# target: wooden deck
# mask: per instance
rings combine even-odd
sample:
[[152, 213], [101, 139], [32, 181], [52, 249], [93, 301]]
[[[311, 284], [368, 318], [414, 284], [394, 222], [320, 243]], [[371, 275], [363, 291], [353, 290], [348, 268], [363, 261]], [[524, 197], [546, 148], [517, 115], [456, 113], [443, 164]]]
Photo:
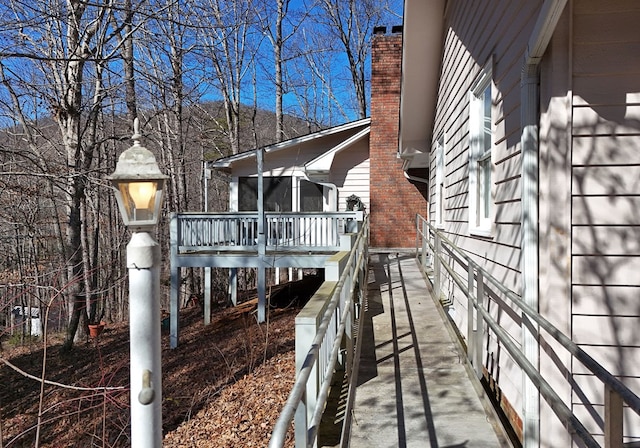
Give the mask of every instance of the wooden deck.
[[[228, 268], [230, 272], [230, 293], [233, 304], [237, 293], [236, 268], [254, 268], [258, 270], [259, 319], [264, 316], [264, 297], [265, 273], [267, 268], [324, 268], [326, 263], [337, 251], [350, 250], [354, 238], [364, 219], [363, 211], [325, 212], [265, 212], [263, 226], [259, 226], [259, 216], [257, 212], [195, 213], [178, 213], [172, 215], [170, 224], [171, 248], [170, 261], [171, 265], [170, 330], [172, 347], [177, 347], [179, 330], [179, 296], [182, 268], [204, 268], [205, 288], [205, 324], [209, 323], [211, 296], [211, 268]], [[263, 235], [258, 232], [259, 228], [265, 229]]]

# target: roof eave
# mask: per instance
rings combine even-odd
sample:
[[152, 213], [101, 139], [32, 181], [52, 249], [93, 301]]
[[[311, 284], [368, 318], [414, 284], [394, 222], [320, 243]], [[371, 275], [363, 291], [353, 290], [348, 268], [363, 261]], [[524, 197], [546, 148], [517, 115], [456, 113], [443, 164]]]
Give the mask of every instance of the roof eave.
[[400, 106], [399, 154], [403, 158], [413, 158], [414, 151], [429, 151], [434, 122], [442, 51], [445, 0], [405, 0], [404, 9], [402, 79]]
[[[313, 133], [308, 134], [285, 141], [266, 146], [261, 148], [266, 153], [274, 152], [307, 142], [316, 139], [346, 131], [359, 127], [370, 125], [370, 118], [363, 119], [347, 123]], [[211, 167], [216, 169], [231, 168], [233, 163], [242, 160], [248, 159], [256, 156], [257, 149], [253, 149], [248, 151], [219, 159], [210, 163]]]

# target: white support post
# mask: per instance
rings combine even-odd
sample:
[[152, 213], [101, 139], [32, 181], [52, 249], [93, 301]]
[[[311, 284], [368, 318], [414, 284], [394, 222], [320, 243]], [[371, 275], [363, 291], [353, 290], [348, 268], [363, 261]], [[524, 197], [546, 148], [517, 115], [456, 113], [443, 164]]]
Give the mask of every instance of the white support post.
[[434, 265], [434, 287], [437, 301], [441, 299], [441, 280], [440, 276], [441, 266], [440, 256], [441, 252], [441, 238], [436, 232], [435, 237], [435, 242]]
[[479, 270], [476, 275], [476, 292], [477, 296], [476, 300], [477, 304], [476, 315], [476, 333], [475, 342], [476, 344], [474, 354], [474, 360], [473, 364], [478, 378], [481, 379], [483, 375], [483, 366], [482, 362], [483, 354], [484, 332], [484, 321], [481, 313], [480, 312], [480, 308], [484, 308], [484, 280], [482, 272]]
[[308, 426], [307, 411], [308, 408], [307, 403], [307, 396], [305, 392], [305, 395], [301, 401], [296, 409], [294, 420], [295, 448], [307, 448], [307, 430]]
[[260, 255], [259, 265], [257, 269], [257, 282], [258, 304], [258, 312], [257, 314], [259, 323], [264, 323], [266, 320], [266, 269], [264, 265], [264, 255], [263, 253], [261, 257]]
[[134, 233], [127, 247], [127, 265], [129, 272], [130, 310], [130, 372], [131, 416], [131, 447], [136, 448], [155, 448], [162, 446], [162, 417], [161, 413], [162, 397], [161, 371], [160, 300], [159, 294], [160, 248], [150, 234], [145, 232]]
[[[318, 363], [313, 365], [305, 390], [304, 397], [298, 406], [294, 417], [295, 437], [295, 448], [307, 448], [307, 437], [308, 425], [312, 418], [320, 386]], [[296, 372], [299, 372], [303, 369], [305, 360], [321, 322], [322, 316], [319, 309], [314, 312], [307, 314], [303, 312], [296, 317], [295, 330], [295, 342]]]
[[422, 263], [423, 269], [426, 269], [428, 265], [428, 258], [429, 260], [428, 251], [428, 240], [427, 240], [429, 229], [428, 229], [426, 221], [423, 221], [422, 226]]
[[181, 285], [180, 274], [180, 269], [177, 265], [177, 247], [179, 243], [179, 238], [178, 219], [174, 214], [170, 221], [171, 260], [170, 265], [171, 278], [170, 301], [170, 348], [174, 349], [178, 346], [179, 336], [179, 314], [180, 310], [179, 303], [179, 293]]
[[205, 267], [204, 270], [204, 324], [208, 326], [211, 322], [211, 305], [212, 301], [211, 278], [211, 267]]
[[232, 303], [235, 307], [237, 304], [238, 279], [238, 268], [229, 268], [229, 297]]
[[170, 312], [170, 348], [177, 348], [179, 340], [179, 321], [180, 305], [179, 294], [181, 286], [180, 275], [180, 268], [172, 264], [171, 269], [171, 281], [170, 302], [169, 306]]
[[341, 362], [344, 369], [348, 377], [351, 377], [351, 373], [350, 368], [353, 364], [353, 350], [354, 352], [353, 329], [354, 303], [352, 300], [348, 309], [345, 307], [346, 302], [349, 298], [349, 294], [355, 281], [355, 276], [357, 273], [353, 271], [354, 265], [350, 265], [347, 269], [351, 272], [345, 282], [342, 293], [341, 312], [336, 316], [338, 317], [337, 326], [340, 324], [339, 320], [343, 313], [348, 313], [348, 317], [346, 320], [343, 338], [343, 343], [342, 347], [345, 351], [346, 358], [338, 356], [338, 362]]
[[467, 358], [472, 363], [474, 359], [475, 341], [473, 328], [474, 312], [473, 296], [474, 290], [474, 268], [470, 261], [468, 266], [467, 303]]
[[257, 149], [257, 156], [258, 180], [257, 208], [258, 212], [257, 234], [258, 255], [257, 278], [258, 308], [258, 322], [262, 323], [266, 321], [266, 265], [265, 261], [266, 253], [266, 237], [265, 230], [266, 222], [264, 204], [263, 164], [263, 158], [264, 156], [263, 149]]
[[[521, 229], [522, 235], [521, 248], [522, 300], [533, 309], [538, 311], [538, 280], [539, 276], [538, 255], [539, 246], [538, 235], [539, 230], [538, 195], [539, 190], [538, 183], [539, 168], [538, 151], [538, 113], [539, 87], [538, 66], [525, 64], [522, 75], [521, 86], [521, 119], [522, 133], [521, 137], [522, 159], [522, 204]], [[523, 448], [540, 448], [540, 398], [538, 389], [524, 371], [522, 375], [523, 391]], [[522, 349], [524, 356], [539, 371], [539, 348], [537, 328], [522, 314]]]

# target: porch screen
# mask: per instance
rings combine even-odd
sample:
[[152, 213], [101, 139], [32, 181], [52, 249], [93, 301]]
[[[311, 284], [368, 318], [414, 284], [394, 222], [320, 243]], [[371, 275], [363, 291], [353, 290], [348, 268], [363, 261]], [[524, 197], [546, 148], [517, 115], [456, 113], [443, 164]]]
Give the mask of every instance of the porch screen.
[[319, 212], [323, 211], [323, 186], [303, 179], [300, 179], [300, 211], [305, 212]]
[[[292, 195], [291, 193], [292, 177], [263, 177], [264, 193], [264, 207], [265, 211], [279, 211], [286, 212], [292, 210]], [[239, 211], [257, 211], [258, 181], [257, 177], [239, 177], [238, 201]]]

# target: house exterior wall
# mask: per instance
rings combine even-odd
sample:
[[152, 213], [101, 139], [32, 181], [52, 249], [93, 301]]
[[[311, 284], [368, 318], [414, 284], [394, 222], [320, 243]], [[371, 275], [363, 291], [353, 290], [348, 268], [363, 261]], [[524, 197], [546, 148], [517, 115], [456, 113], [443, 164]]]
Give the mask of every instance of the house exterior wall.
[[372, 45], [371, 117], [370, 152], [370, 184], [371, 194], [370, 218], [371, 222], [370, 235], [370, 243], [372, 247], [402, 248], [415, 247], [415, 218], [417, 212], [426, 217], [427, 209], [427, 187], [425, 183], [409, 181], [403, 174], [402, 161], [397, 157], [398, 149], [399, 113], [402, 53], [402, 33], [374, 35]]
[[[640, 20], [640, 3], [629, 1], [574, 1], [566, 11], [553, 38], [541, 71], [541, 102], [540, 205], [540, 309], [543, 314], [596, 360], [638, 394], [640, 390], [640, 335], [638, 331], [640, 280], [638, 275], [640, 248], [640, 216], [637, 212], [637, 196], [640, 192], [638, 165], [640, 161], [640, 60], [637, 56], [640, 42], [637, 24]], [[559, 361], [568, 366], [574, 382], [573, 390], [561, 381], [551, 384], [601, 444], [602, 429], [589, 416], [595, 409], [603, 419], [603, 387], [582, 365], [554, 348], [553, 344], [541, 352], [541, 367], [547, 378], [566, 376], [557, 367]], [[561, 430], [544, 404], [541, 423], [545, 429], [541, 436], [547, 447], [557, 442]], [[625, 411], [625, 442], [640, 441], [640, 421]]]
[[[346, 210], [346, 198], [353, 194], [357, 195], [363, 202], [367, 210], [370, 210], [369, 177], [369, 155], [368, 138], [364, 138], [349, 147], [337, 153], [334, 157], [328, 178], [325, 184], [325, 211], [333, 211], [332, 208], [342, 211]], [[267, 177], [288, 176], [300, 179], [306, 179], [304, 165], [340, 143], [344, 140], [345, 135], [337, 135], [312, 140], [297, 146], [265, 155], [263, 165], [263, 175]], [[234, 163], [229, 192], [230, 211], [238, 211], [238, 178], [243, 177], [253, 177], [257, 176], [256, 158], [252, 157]], [[294, 203], [292, 209], [297, 212], [297, 182], [292, 182]], [[337, 190], [337, 203], [333, 203], [333, 199], [329, 198], [333, 190]]]
[[[640, 315], [640, 117], [640, 4], [636, 1], [573, 1], [571, 88], [571, 201], [568, 205], [571, 210], [571, 326], [573, 341], [640, 395], [640, 332], [638, 326]], [[577, 390], [596, 406], [604, 404], [602, 387], [577, 363], [572, 367]], [[640, 441], [640, 422], [629, 413], [625, 417], [627, 441]], [[590, 410], [582, 402], [578, 393], [574, 393], [571, 406], [576, 414], [586, 416]], [[588, 428], [595, 433], [600, 433], [595, 424]]]
[[[483, 2], [449, 1], [445, 15], [445, 30], [440, 78], [433, 135], [430, 177], [431, 204], [435, 206], [436, 178], [436, 151], [439, 140], [443, 145], [444, 162], [443, 215], [442, 230], [445, 236], [466, 252], [482, 267], [513, 291], [520, 294], [521, 284], [520, 262], [521, 220], [520, 82], [521, 70], [528, 38], [535, 23], [542, 1], [520, 1], [493, 0]], [[470, 101], [474, 87], [485, 72], [491, 73], [491, 206], [490, 215], [491, 227], [488, 233], [476, 233], [471, 225], [470, 158], [471, 144]], [[521, 408], [522, 372], [490, 332], [485, 344], [487, 352], [483, 358], [487, 377], [497, 382], [500, 390], [495, 390], [502, 408], [521, 437]], [[467, 328], [467, 302], [465, 296], [455, 289], [452, 281], [445, 278], [443, 295], [451, 317], [460, 329]], [[505, 311], [510, 307], [509, 301], [487, 299], [486, 307], [505, 329], [519, 342], [521, 332], [519, 314]], [[429, 219], [435, 225], [435, 213]], [[463, 279], [467, 277], [466, 272], [459, 272]]]
[[336, 154], [331, 167], [329, 181], [337, 186], [338, 190], [338, 211], [343, 211], [347, 209], [346, 199], [353, 194], [359, 197], [364, 204], [367, 212], [370, 210], [370, 185], [369, 181], [370, 169], [368, 139], [364, 139], [348, 150]]
[[[539, 241], [539, 311], [550, 321], [631, 388], [640, 394], [640, 332], [636, 331], [640, 310], [640, 200], [640, 43], [640, 3], [632, 0], [617, 1], [569, 0], [540, 66]], [[446, 10], [442, 63], [433, 136], [430, 176], [430, 204], [436, 205], [436, 151], [438, 139], [444, 143], [444, 234], [499, 280], [518, 294], [521, 289], [520, 259], [521, 255], [521, 71], [528, 40], [543, 2], [494, 0], [482, 2], [449, 1]], [[469, 98], [474, 81], [486, 66], [491, 66], [494, 90], [492, 96], [492, 227], [490, 236], [474, 235], [469, 225], [469, 151], [470, 143]], [[602, 430], [590, 415], [595, 411], [603, 418], [603, 386], [547, 336], [540, 350], [540, 370], [553, 388], [601, 443]], [[503, 398], [501, 405], [520, 435], [522, 376], [521, 371], [489, 335], [485, 369], [498, 382]], [[570, 438], [548, 405], [541, 399], [541, 447], [571, 446]], [[442, 297], [451, 303], [450, 315], [460, 329], [466, 328], [466, 298], [446, 280]], [[492, 300], [489, 308], [518, 342], [521, 329], [518, 315], [510, 315], [500, 303]], [[625, 442], [640, 441], [640, 421], [625, 410]], [[564, 379], [570, 374], [574, 388]]]

